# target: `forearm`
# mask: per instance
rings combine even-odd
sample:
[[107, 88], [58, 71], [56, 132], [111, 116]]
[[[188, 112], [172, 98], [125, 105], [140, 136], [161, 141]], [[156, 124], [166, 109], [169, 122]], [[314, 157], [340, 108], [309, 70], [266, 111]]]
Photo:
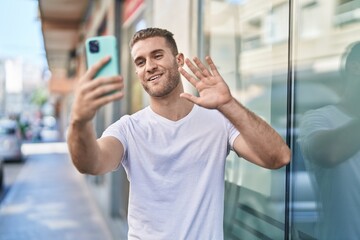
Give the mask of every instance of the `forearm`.
[[326, 130], [322, 130], [316, 131], [312, 134], [306, 140], [306, 153], [309, 159], [316, 162], [321, 165], [325, 167], [332, 167], [343, 162], [347, 160], [359, 152], [360, 146], [360, 137], [359, 133], [360, 129], [360, 122], [358, 118], [354, 118], [347, 124], [335, 129]]
[[93, 174], [97, 174], [100, 163], [99, 153], [100, 151], [96, 139], [96, 134], [91, 121], [83, 123], [72, 121], [69, 127], [67, 141], [70, 154], [72, 160], [76, 168], [82, 173]]
[[[253, 162], [254, 162], [264, 167], [274, 169], [286, 165], [290, 159], [290, 150], [281, 137], [273, 128], [262, 119], [239, 103], [236, 99], [232, 98], [229, 102], [219, 107], [218, 109], [234, 126], [240, 133], [243, 140], [249, 148], [251, 153], [249, 156], [254, 156]], [[238, 150], [242, 151], [242, 148], [238, 146]], [[237, 153], [241, 155], [243, 153], [239, 152]]]

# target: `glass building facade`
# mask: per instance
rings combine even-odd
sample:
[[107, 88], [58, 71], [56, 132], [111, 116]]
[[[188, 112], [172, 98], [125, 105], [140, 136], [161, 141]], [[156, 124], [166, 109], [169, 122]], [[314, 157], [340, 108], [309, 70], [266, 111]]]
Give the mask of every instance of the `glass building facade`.
[[[203, 39], [202, 44], [203, 54], [212, 56], [218, 66], [219, 70], [230, 87], [232, 93], [240, 102], [260, 116], [273, 126], [285, 139], [288, 132], [288, 114], [289, 44], [289, 4], [286, 0], [275, 4], [270, 1], [204, 1], [203, 8]], [[225, 197], [225, 212], [224, 221], [225, 239], [283, 239], [287, 222], [285, 221], [286, 211], [286, 167], [276, 171], [265, 169], [254, 165], [232, 153], [227, 159], [225, 179], [226, 188]]]
[[275, 171], [266, 170], [251, 164], [235, 155], [230, 155], [227, 160], [226, 172], [225, 219], [224, 217], [225, 239], [358, 239], [360, 235], [360, 213], [356, 210], [360, 203], [359, 179], [360, 151], [359, 139], [360, 135], [359, 113], [360, 61], [360, 7], [360, 0], [295, 0], [291, 1], [273, 0], [235, 0], [231, 1], [205, 0], [201, 2], [201, 19], [199, 28], [202, 35], [199, 54], [212, 56], [237, 99], [268, 122], [282, 135], [292, 149], [292, 161], [288, 166]]

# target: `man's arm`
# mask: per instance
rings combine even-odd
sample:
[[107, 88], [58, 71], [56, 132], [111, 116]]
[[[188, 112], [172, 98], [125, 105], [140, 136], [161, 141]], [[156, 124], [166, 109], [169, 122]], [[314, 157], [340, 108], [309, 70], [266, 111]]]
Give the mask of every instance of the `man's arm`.
[[[109, 61], [109, 58], [104, 58], [88, 70], [84, 76], [80, 79], [79, 84], [76, 90], [74, 103], [72, 107], [71, 116], [67, 139], [69, 149], [72, 160], [75, 166], [81, 173], [94, 174], [103, 174], [115, 169], [118, 165], [123, 153], [123, 146], [119, 141], [112, 137], [107, 137], [97, 140], [94, 128], [92, 121], [98, 109], [104, 105], [115, 100], [121, 99], [124, 95], [122, 91], [123, 87], [123, 79], [119, 76], [93, 78], [100, 68]], [[117, 91], [111, 95], [105, 93]]]
[[199, 97], [186, 93], [182, 93], [181, 97], [185, 98], [194, 103], [206, 108], [219, 110], [239, 131], [240, 135], [234, 140], [234, 149], [236, 153], [251, 162], [260, 166], [271, 169], [279, 168], [287, 164], [290, 160], [290, 150], [278, 133], [262, 119], [247, 109], [233, 98], [227, 85], [217, 70], [217, 69], [209, 56], [205, 59], [210, 67], [211, 71], [204, 66], [198, 58], [194, 58], [195, 65], [187, 58], [185, 62], [190, 69], [195, 75], [197, 79], [188, 74], [183, 68], [179, 68], [180, 73], [199, 91]]
[[262, 119], [252, 112], [247, 109], [234, 99], [232, 99], [229, 103], [225, 104], [218, 109], [224, 116], [228, 118], [231, 123], [240, 131], [240, 135], [234, 140], [234, 149], [237, 153], [239, 155], [260, 166], [271, 169], [277, 169], [287, 164], [290, 159], [290, 150], [281, 137], [275, 130]]
[[116, 169], [119, 164], [123, 154], [123, 145], [115, 138], [111, 137], [107, 137], [99, 139], [96, 139], [96, 135], [91, 121], [84, 125], [75, 123], [70, 123], [68, 134], [68, 139], [67, 141], [72, 161], [79, 172], [89, 174], [96, 175], [103, 174]]
[[[336, 128], [328, 128], [327, 124], [322, 122], [323, 116], [321, 113], [320, 118], [314, 109], [311, 115], [311, 120], [306, 114], [300, 125], [300, 145], [306, 158], [320, 166], [327, 168], [335, 167], [339, 164], [348, 160], [359, 152], [360, 146], [360, 119], [355, 115], [351, 115], [348, 112], [348, 117], [352, 119], [346, 123]], [[321, 125], [327, 129], [314, 129]]]

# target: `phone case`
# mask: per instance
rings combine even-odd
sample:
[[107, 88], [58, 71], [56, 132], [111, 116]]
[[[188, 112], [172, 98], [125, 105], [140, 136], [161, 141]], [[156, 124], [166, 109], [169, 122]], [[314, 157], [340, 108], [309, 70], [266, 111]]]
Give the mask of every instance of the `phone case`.
[[118, 53], [117, 42], [115, 36], [96, 36], [98, 37], [93, 37], [86, 40], [86, 46], [85, 44], [86, 54], [87, 66], [88, 68], [97, 62], [104, 57], [109, 55], [111, 56], [111, 60], [98, 71], [95, 77], [104, 76], [106, 77], [111, 76], [119, 75]]

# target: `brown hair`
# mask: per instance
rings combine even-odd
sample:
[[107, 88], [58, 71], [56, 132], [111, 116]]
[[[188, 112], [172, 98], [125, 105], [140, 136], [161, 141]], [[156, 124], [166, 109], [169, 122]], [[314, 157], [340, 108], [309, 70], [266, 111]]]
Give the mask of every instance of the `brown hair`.
[[134, 46], [135, 43], [141, 40], [142, 40], [153, 37], [163, 37], [166, 41], [175, 57], [178, 54], [178, 50], [177, 45], [173, 37], [174, 34], [169, 31], [165, 29], [155, 28], [147, 28], [138, 31], [135, 33], [129, 43], [130, 49]]

